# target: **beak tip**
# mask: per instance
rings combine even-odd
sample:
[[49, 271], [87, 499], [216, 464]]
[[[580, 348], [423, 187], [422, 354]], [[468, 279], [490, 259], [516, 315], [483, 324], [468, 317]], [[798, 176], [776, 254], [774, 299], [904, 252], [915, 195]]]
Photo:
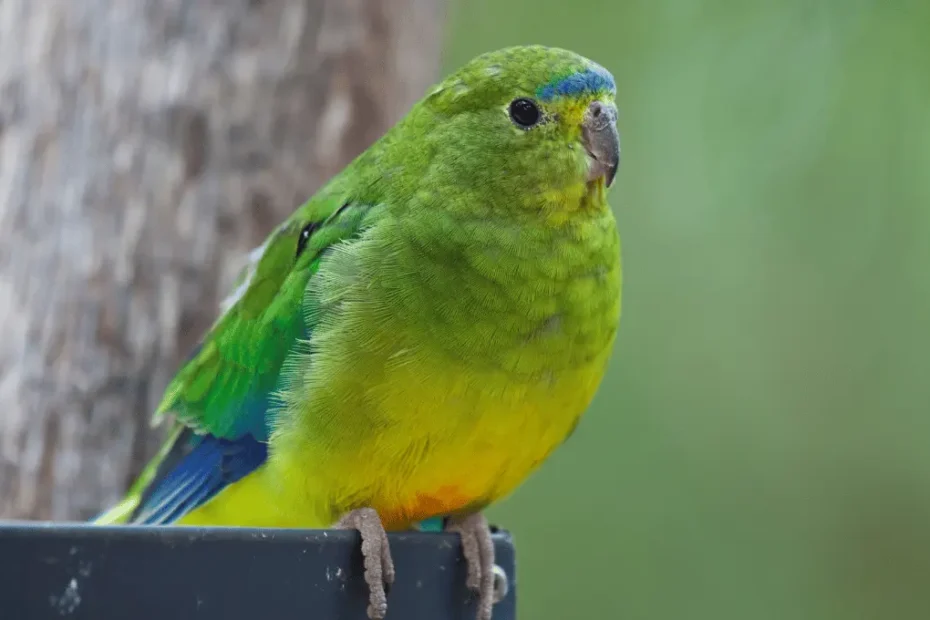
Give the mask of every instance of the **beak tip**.
[[613, 185], [618, 168], [618, 164], [614, 164], [609, 167], [605, 176], [605, 186], [609, 189]]

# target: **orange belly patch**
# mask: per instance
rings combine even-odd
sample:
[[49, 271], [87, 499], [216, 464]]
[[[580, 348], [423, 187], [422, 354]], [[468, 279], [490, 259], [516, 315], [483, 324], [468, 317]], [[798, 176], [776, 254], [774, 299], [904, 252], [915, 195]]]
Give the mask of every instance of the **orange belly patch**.
[[378, 513], [386, 530], [394, 531], [408, 529], [418, 522], [437, 516], [454, 515], [458, 513], [471, 512], [483, 508], [487, 503], [469, 495], [463, 494], [459, 486], [447, 485], [428, 493], [419, 492], [415, 494], [411, 500], [400, 505], [384, 506], [374, 506]]

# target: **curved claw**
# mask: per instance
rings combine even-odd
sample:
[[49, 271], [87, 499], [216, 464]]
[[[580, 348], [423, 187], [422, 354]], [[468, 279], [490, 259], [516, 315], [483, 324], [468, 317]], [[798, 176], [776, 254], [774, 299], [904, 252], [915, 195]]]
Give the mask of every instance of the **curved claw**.
[[509, 580], [504, 570], [499, 566], [495, 564], [493, 567], [494, 583], [494, 604], [496, 604], [503, 600], [507, 595], [509, 591]]

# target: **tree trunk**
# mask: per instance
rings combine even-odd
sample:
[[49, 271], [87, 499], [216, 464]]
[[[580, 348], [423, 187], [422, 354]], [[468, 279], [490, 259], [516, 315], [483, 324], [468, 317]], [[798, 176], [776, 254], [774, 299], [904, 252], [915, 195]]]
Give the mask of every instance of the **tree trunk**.
[[317, 188], [397, 120], [437, 76], [442, 13], [441, 0], [125, 0], [0, 0], [0, 330], [0, 518], [85, 519], [115, 501], [157, 446], [162, 433], [147, 424], [171, 374], [216, 315], [218, 303], [246, 253]]

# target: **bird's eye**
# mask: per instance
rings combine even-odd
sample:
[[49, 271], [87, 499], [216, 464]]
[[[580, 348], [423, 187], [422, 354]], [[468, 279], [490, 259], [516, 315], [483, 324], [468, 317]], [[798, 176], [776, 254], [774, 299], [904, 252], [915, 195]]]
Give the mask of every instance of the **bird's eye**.
[[519, 98], [511, 102], [509, 109], [509, 115], [513, 122], [522, 128], [529, 128], [534, 126], [541, 120], [541, 113], [536, 103], [530, 99], [524, 98]]
[[312, 234], [318, 225], [318, 222], [308, 222], [301, 231], [297, 241], [296, 257], [300, 256], [306, 248], [308, 242]]

